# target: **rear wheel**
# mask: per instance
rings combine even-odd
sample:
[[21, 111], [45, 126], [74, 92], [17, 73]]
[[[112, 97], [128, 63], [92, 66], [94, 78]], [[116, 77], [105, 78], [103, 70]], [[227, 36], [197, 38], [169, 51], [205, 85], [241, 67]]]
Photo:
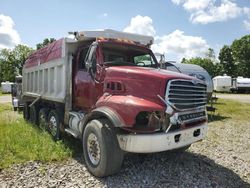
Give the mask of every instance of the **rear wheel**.
[[101, 119], [99, 120], [93, 120], [88, 123], [84, 131], [83, 138], [83, 152], [86, 164], [89, 171], [94, 175], [98, 177], [102, 177], [110, 175], [117, 173], [120, 169], [123, 161], [123, 153], [119, 146], [116, 135], [112, 129], [109, 121], [105, 119]]
[[29, 112], [30, 116], [29, 121], [33, 124], [38, 124], [38, 110], [37, 106], [33, 105], [32, 105], [29, 110], [30, 114]]
[[45, 130], [47, 126], [48, 122], [48, 110], [49, 109], [44, 108], [40, 109], [38, 116], [38, 125], [40, 129]]
[[58, 111], [54, 110], [52, 110], [49, 112], [48, 119], [48, 130], [52, 136], [55, 140], [59, 140], [60, 138], [60, 124], [61, 124]]
[[24, 103], [23, 112], [23, 118], [28, 121], [30, 116], [29, 111], [29, 107], [28, 103]]

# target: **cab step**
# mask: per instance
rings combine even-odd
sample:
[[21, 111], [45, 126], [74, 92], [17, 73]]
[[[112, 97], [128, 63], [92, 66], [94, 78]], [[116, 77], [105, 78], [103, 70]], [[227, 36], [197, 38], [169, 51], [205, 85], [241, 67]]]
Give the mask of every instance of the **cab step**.
[[69, 128], [65, 128], [65, 132], [71, 135], [76, 138], [79, 138], [80, 137], [79, 133]]

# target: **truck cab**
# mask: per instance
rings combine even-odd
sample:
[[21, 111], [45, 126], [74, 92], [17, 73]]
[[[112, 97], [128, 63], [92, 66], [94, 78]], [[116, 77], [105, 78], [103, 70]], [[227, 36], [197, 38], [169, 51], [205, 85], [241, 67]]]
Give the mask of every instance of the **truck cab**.
[[83, 153], [88, 170], [96, 176], [101, 177], [117, 173], [121, 166], [124, 154], [128, 152], [139, 153], [150, 153], [176, 149], [187, 149], [192, 143], [204, 139], [207, 129], [207, 116], [205, 107], [207, 100], [206, 85], [202, 80], [179, 73], [159, 69], [158, 63], [150, 48], [153, 41], [151, 37], [109, 30], [97, 31], [74, 32], [74, 39], [62, 39], [53, 43], [48, 47], [34, 53], [25, 64], [23, 72], [24, 80], [23, 84], [24, 114], [24, 118], [45, 127], [55, 139], [59, 139], [62, 131], [82, 140], [83, 148]]

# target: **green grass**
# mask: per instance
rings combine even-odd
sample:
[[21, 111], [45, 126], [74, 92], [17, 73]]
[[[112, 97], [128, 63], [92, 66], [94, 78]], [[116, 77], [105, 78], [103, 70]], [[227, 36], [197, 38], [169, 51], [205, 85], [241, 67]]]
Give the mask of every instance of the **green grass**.
[[0, 104], [0, 169], [8, 167], [13, 164], [22, 163], [28, 161], [38, 161], [43, 162], [60, 161], [64, 160], [68, 158], [72, 155], [72, 150], [66, 145], [62, 141], [58, 142], [54, 142], [50, 135], [47, 132], [40, 130], [36, 127], [24, 121], [21, 114], [11, 111], [11, 104]]
[[232, 119], [235, 121], [239, 120], [242, 121], [248, 121], [250, 116], [250, 104], [248, 103], [241, 103], [233, 100], [219, 99], [218, 100], [215, 104], [216, 109], [217, 109], [215, 113], [214, 112], [215, 117], [215, 121], [217, 117], [218, 118], [221, 120], [225, 119]]
[[0, 117], [3, 116], [2, 112], [9, 111], [11, 111], [13, 107], [12, 107], [11, 103], [7, 103], [3, 104], [0, 104]]
[[1, 88], [0, 89], [0, 96], [7, 95], [11, 95], [8, 93], [2, 93]]

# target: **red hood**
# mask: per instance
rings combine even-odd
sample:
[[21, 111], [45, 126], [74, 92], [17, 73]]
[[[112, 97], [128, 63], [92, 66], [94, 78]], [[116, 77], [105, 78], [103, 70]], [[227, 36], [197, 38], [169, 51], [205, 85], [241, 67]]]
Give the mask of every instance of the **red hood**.
[[161, 69], [133, 66], [112, 66], [114, 67], [109, 67], [106, 69], [106, 73], [105, 82], [112, 81], [118, 81], [122, 83], [124, 85], [125, 89], [125, 95], [139, 96], [142, 98], [146, 98], [150, 99], [154, 98], [157, 101], [159, 101], [157, 95], [162, 95], [160, 96], [164, 97], [166, 88], [166, 84], [168, 80], [173, 79], [186, 79], [190, 80], [195, 78], [179, 73], [174, 72]]
[[140, 80], [142, 79], [144, 80], [151, 79], [149, 80], [156, 79], [159, 81], [163, 81], [162, 80], [166, 81], [172, 79], [177, 79], [179, 78], [184, 79], [188, 79], [188, 80], [193, 79], [195, 78], [184, 74], [166, 70], [153, 68], [144, 67], [134, 66], [116, 66], [107, 68], [107, 74], [106, 76], [125, 78], [136, 79]]

